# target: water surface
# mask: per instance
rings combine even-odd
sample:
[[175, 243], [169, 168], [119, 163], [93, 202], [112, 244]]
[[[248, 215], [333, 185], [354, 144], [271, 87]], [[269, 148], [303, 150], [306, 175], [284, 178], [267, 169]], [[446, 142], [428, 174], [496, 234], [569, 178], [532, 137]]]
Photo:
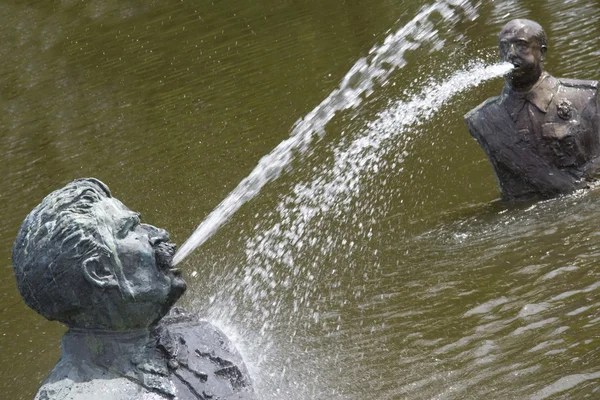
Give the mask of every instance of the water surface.
[[[492, 171], [483, 153], [469, 136], [462, 115], [482, 101], [501, 92], [502, 79], [494, 79], [457, 94], [423, 119], [407, 126], [397, 112], [430, 86], [471, 67], [470, 61], [495, 62], [497, 33], [508, 18], [529, 17], [542, 23], [551, 38], [547, 69], [556, 76], [599, 79], [600, 3], [576, 0], [570, 2], [505, 0], [471, 5], [476, 15], [456, 9], [456, 22], [434, 15], [430, 19], [438, 38], [404, 54], [405, 61], [357, 107], [340, 112], [325, 126], [325, 135], [240, 210], [209, 240], [181, 264], [191, 289], [182, 302], [224, 328], [244, 352], [262, 399], [502, 399], [597, 398], [600, 365], [596, 350], [600, 331], [598, 274], [600, 197], [598, 189], [540, 203], [509, 207], [500, 202]], [[10, 248], [23, 218], [47, 193], [78, 177], [95, 176], [109, 184], [113, 194], [151, 223], [168, 229], [179, 244], [251, 172], [261, 158], [290, 136], [294, 125], [330, 95], [357, 61], [435, 2], [352, 1], [226, 1], [197, 3], [186, 1], [145, 2], [121, 1], [0, 2], [2, 34], [0, 76], [0, 149], [4, 160], [0, 177], [1, 220], [0, 259], [5, 261], [1, 270], [0, 387], [5, 398], [29, 400], [60, 354], [59, 341], [65, 329], [25, 308], [16, 290], [10, 262]], [[330, 184], [328, 170], [335, 171], [336, 160], [361, 159], [352, 151], [379, 131], [390, 134], [372, 163], [366, 161], [353, 176], [347, 168], [335, 175], [348, 185], [330, 205], [328, 195], [314, 190]], [[312, 215], [302, 196], [319, 199], [319, 213]]]

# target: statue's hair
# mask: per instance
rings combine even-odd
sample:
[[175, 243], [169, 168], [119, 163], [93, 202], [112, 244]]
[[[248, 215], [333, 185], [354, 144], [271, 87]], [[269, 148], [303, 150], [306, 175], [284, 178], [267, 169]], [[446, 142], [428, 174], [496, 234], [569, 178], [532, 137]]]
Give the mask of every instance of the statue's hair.
[[546, 33], [540, 24], [534, 21], [527, 19], [514, 19], [505, 24], [501, 31], [500, 36], [510, 25], [518, 24], [527, 26], [531, 29], [533, 33], [533, 37], [537, 40], [540, 47], [544, 46], [544, 47], [548, 48], [548, 42]]
[[108, 187], [98, 179], [88, 178], [74, 181], [46, 196], [39, 205], [35, 207], [23, 222], [12, 250], [13, 267], [18, 288], [26, 304], [49, 320], [57, 320], [71, 326], [72, 318], [91, 305], [89, 301], [90, 286], [82, 275], [82, 261], [91, 256], [110, 253], [97, 227], [96, 214], [90, 211], [94, 205], [106, 198], [112, 197]]

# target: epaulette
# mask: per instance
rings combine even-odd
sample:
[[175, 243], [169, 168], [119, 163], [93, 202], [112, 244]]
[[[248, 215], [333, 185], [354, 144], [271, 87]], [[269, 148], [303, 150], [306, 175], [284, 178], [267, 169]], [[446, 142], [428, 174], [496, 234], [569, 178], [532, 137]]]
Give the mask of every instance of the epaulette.
[[473, 109], [464, 115], [464, 118], [467, 119], [471, 118], [473, 115], [477, 113], [482, 109], [486, 107], [490, 104], [499, 101], [500, 97], [501, 96], [497, 96], [489, 98]]
[[565, 78], [560, 78], [559, 80], [561, 84], [568, 87], [588, 89], [592, 89], [597, 90], [598, 88], [598, 81], [590, 80], [569, 79]]

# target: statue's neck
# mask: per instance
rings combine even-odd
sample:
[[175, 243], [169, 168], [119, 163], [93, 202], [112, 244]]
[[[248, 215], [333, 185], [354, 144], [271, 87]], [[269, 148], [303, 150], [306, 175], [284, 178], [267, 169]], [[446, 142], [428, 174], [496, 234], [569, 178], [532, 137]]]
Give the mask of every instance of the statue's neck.
[[157, 350], [155, 340], [151, 335], [150, 330], [146, 329], [120, 332], [114, 331], [86, 330], [71, 328], [62, 339], [62, 357], [77, 363], [81, 362], [91, 365], [121, 372], [125, 372], [141, 362], [163, 364], [160, 354]]

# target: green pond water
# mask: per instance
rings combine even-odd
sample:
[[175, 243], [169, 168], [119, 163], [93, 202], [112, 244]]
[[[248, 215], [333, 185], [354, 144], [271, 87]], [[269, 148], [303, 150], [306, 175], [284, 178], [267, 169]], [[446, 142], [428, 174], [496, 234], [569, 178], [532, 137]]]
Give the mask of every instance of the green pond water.
[[[507, 20], [521, 16], [543, 24], [551, 40], [546, 69], [558, 77], [600, 79], [600, 1], [500, 0], [468, 3], [450, 19], [432, 12], [426, 32], [440, 31], [436, 39], [404, 54], [405, 64], [376, 85], [359, 107], [337, 113], [306, 153], [298, 152], [285, 172], [240, 209], [214, 236], [181, 263], [190, 290], [180, 302], [224, 329], [244, 353], [261, 399], [600, 399], [600, 360], [597, 354], [600, 335], [600, 271], [600, 188], [531, 205], [509, 206], [499, 201], [497, 185], [485, 155], [469, 135], [462, 115], [503, 88], [500, 77], [452, 95], [436, 111], [403, 126], [403, 117], [419, 115], [420, 107], [393, 113], [398, 102], [410, 103], [434, 81], [440, 82], [473, 66], [468, 62], [495, 63], [497, 34]], [[78, 177], [94, 176], [108, 184], [114, 196], [143, 215], [143, 221], [168, 229], [174, 242], [182, 243], [204, 219], [270, 151], [289, 136], [293, 126], [332, 93], [355, 63], [416, 17], [427, 1], [356, 0], [86, 1], [0, 1], [0, 155], [0, 300], [0, 398], [29, 400], [60, 356], [60, 339], [66, 328], [41, 318], [22, 303], [14, 281], [10, 256], [11, 247], [24, 216], [50, 192]], [[367, 133], [376, 138], [378, 130], [399, 133], [377, 143], [384, 150], [352, 153], [349, 146]], [[368, 155], [375, 157], [352, 180], [331, 161], [345, 155], [357, 169]], [[327, 205], [303, 221], [311, 200]], [[326, 191], [343, 188], [335, 197]]]

